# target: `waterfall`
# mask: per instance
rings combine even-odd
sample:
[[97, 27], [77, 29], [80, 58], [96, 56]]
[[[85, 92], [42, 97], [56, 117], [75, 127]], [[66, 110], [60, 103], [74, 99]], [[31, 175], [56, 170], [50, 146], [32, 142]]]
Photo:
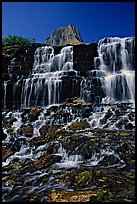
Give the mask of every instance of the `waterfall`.
[[131, 58], [133, 54], [134, 44], [134, 38], [120, 38], [117, 37], [113, 38], [105, 38], [99, 41], [98, 44], [98, 55], [99, 55], [95, 60], [95, 64], [97, 64], [96, 60], [99, 60], [99, 65], [98, 69], [104, 71], [105, 73], [104, 81], [105, 85], [106, 96], [109, 97], [115, 101], [119, 101], [129, 100], [134, 101], [135, 99], [135, 73], [134, 68], [132, 64]]
[[4, 81], [4, 98], [3, 103], [4, 101], [4, 107], [6, 107], [6, 103], [7, 93], [7, 82], [9, 81]]
[[[73, 65], [73, 60], [75, 64], [77, 60], [73, 58], [73, 46], [66, 46], [61, 49], [59, 54], [55, 54], [55, 48], [48, 46], [43, 46], [37, 48], [34, 54], [34, 61], [32, 69], [29, 77], [24, 79], [22, 75], [18, 80], [14, 82], [13, 89], [13, 99], [14, 97], [13, 106], [14, 108], [21, 107], [21, 108], [37, 106], [46, 106], [54, 104], [59, 104], [63, 102], [66, 98], [80, 97], [88, 102], [99, 103], [107, 103], [119, 101], [135, 101], [135, 60], [134, 56], [135, 50], [135, 37], [118, 38], [120, 37], [110, 37], [108, 38], [104, 38], [98, 41], [97, 52], [98, 52], [98, 56], [94, 58], [93, 66], [88, 68], [82, 76], [79, 75], [80, 71], [82, 68], [82, 63], [78, 70], [79, 71], [74, 70]], [[4, 103], [3, 103], [6, 108], [7, 97], [9, 86], [7, 85], [7, 81], [4, 81], [3, 88], [4, 97], [3, 98]], [[17, 58], [13, 58], [11, 61], [11, 66], [7, 68], [9, 73], [11, 77], [13, 67]], [[78, 52], [77, 54], [78, 58], [80, 56]]]
[[94, 101], [96, 102], [101, 101], [104, 103], [119, 101], [125, 101], [129, 100], [134, 101], [135, 99], [135, 76], [134, 57], [135, 41], [135, 37], [120, 38], [116, 37], [112, 38], [106, 38], [99, 40], [97, 49], [98, 53], [98, 57], [94, 57], [94, 70], [88, 70], [86, 79], [81, 82], [81, 94], [84, 99], [88, 101]]
[[57, 104], [62, 102], [61, 96], [62, 90], [63, 77], [69, 76], [69, 72], [73, 73], [74, 72], [76, 76], [77, 75], [77, 71], [73, 70], [73, 48], [72, 46], [68, 46], [61, 49], [60, 54], [54, 55], [54, 50], [52, 47], [48, 46], [43, 46], [41, 47], [36, 49], [34, 56], [34, 61], [32, 73], [29, 78], [23, 80], [22, 93], [21, 95], [22, 107], [37, 106], [35, 105], [44, 106], [53, 104]]

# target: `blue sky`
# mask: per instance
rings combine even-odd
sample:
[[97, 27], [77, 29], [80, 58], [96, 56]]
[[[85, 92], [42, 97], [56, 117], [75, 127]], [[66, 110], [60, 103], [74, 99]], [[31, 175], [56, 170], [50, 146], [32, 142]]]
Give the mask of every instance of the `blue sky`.
[[52, 31], [60, 27], [63, 27], [71, 24], [75, 26], [79, 29], [82, 39], [87, 43], [98, 40], [105, 37], [120, 37], [135, 36], [135, 2], [2, 2], [2, 37], [7, 37], [9, 34], [12, 35], [22, 36], [28, 38], [35, 38], [36, 42], [43, 43], [45, 42], [45, 39], [51, 35]]

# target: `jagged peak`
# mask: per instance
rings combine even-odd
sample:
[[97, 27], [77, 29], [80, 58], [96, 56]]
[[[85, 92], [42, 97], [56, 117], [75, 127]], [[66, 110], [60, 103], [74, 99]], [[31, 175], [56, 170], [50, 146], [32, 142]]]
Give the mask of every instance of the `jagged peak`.
[[47, 38], [45, 44], [47, 45], [54, 46], [58, 45], [73, 44], [79, 44], [83, 43], [83, 41], [80, 34], [79, 30], [74, 26], [71, 24], [70, 24], [67, 26], [58, 28], [52, 32], [51, 36]]

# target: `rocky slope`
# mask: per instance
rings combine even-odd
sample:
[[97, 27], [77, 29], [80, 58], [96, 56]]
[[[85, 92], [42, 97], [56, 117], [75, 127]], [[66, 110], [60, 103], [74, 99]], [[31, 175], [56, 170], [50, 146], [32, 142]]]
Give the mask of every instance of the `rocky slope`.
[[2, 113], [2, 125], [3, 129], [2, 136], [2, 202], [45, 202], [90, 202], [135, 202], [135, 137], [134, 128], [132, 124], [135, 118], [135, 108], [127, 103], [117, 103], [112, 106], [108, 105], [88, 104], [80, 100], [72, 100], [68, 99], [64, 104], [51, 106], [47, 108], [29, 108], [18, 111], [11, 111], [7, 110]]
[[60, 45], [64, 45], [71, 44], [69, 45], [79, 44], [83, 43], [83, 41], [80, 35], [80, 33], [77, 28], [72, 25], [68, 25], [67, 27], [63, 27], [59, 28], [52, 32], [52, 35], [46, 40], [45, 44], [48, 45], [53, 46]]

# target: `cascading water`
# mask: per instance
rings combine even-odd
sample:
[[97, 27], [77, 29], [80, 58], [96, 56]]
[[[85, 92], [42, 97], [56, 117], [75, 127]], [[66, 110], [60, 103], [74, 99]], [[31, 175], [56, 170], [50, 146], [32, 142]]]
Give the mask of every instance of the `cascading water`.
[[[95, 66], [98, 70], [104, 71], [105, 75], [104, 78], [106, 97], [109, 97], [115, 101], [124, 101], [129, 100], [134, 101], [135, 97], [135, 73], [132, 61], [132, 55], [134, 47], [134, 38], [120, 38], [114, 37], [116, 38], [105, 38], [99, 41], [98, 46], [98, 54], [99, 56], [95, 58]], [[97, 59], [100, 66], [96, 66], [97, 65]]]
[[62, 87], [62, 77], [67, 76], [68, 76], [69, 72], [74, 72], [75, 75], [77, 75], [77, 72], [73, 70], [73, 47], [71, 46], [63, 47], [59, 55], [54, 55], [54, 50], [53, 48], [49, 46], [44, 46], [46, 47], [41, 47], [36, 49], [34, 57], [34, 63], [33, 67], [32, 74], [29, 78], [23, 80], [22, 92], [21, 99], [22, 103], [22, 107], [28, 107], [34, 105], [38, 105], [42, 106], [61, 103], [60, 102], [62, 101], [61, 97]]
[[[135, 97], [135, 61], [134, 57], [135, 47], [135, 38], [133, 37], [121, 38], [116, 37], [112, 38], [107, 38], [101, 39], [98, 43], [97, 52], [98, 50], [98, 57], [94, 57], [94, 68], [90, 69], [86, 72], [86, 76], [80, 76], [77, 71], [73, 69], [73, 46], [67, 46], [61, 49], [60, 54], [54, 54], [54, 48], [47, 46], [38, 47], [35, 52], [34, 56], [34, 60], [32, 72], [29, 77], [25, 79], [21, 77], [18, 81], [13, 84], [13, 108], [19, 107], [20, 108], [36, 106], [45, 106], [53, 104], [59, 104], [67, 98], [80, 97], [85, 100], [89, 102], [99, 102], [108, 103], [118, 101], [128, 101], [126, 100], [134, 101]], [[6, 96], [7, 92], [7, 81], [5, 81], [3, 85], [3, 103], [6, 108], [7, 98]], [[7, 69], [12, 73], [12, 68], [15, 60], [13, 59], [11, 62], [11, 67]]]
[[[38, 48], [35, 53], [34, 59], [34, 63], [31, 75], [25, 79], [21, 78], [13, 85], [13, 92], [16, 100], [18, 100], [18, 92], [21, 95], [20, 102], [23, 109], [17, 111], [18, 104], [14, 103], [15, 109], [9, 111], [5, 109], [2, 115], [2, 126], [3, 130], [2, 135], [2, 161], [3, 175], [2, 182], [3, 202], [29, 202], [37, 201], [40, 202], [47, 201], [50, 192], [54, 194], [55, 190], [79, 192], [76, 190], [85, 191], [86, 190], [99, 189], [99, 193], [104, 187], [104, 181], [106, 186], [111, 185], [115, 189], [121, 190], [121, 183], [125, 184], [121, 194], [119, 194], [120, 198], [123, 192], [128, 192], [127, 187], [133, 187], [134, 173], [135, 144], [134, 133], [135, 124], [134, 120], [135, 116], [135, 107], [131, 106], [134, 99], [134, 82], [135, 73], [133, 64], [134, 58], [134, 38], [128, 38], [120, 39], [118, 38], [109, 38], [98, 41], [98, 57], [95, 57], [93, 70], [87, 70], [86, 77], [78, 75], [78, 72], [73, 69], [73, 46], [68, 46], [63, 48], [60, 53], [55, 55], [53, 48], [47, 46]], [[6, 108], [8, 98], [8, 80], [3, 83], [4, 92], [4, 107]], [[135, 192], [132, 189], [127, 196], [125, 193], [125, 202]], [[84, 99], [93, 103], [85, 103]], [[58, 104], [68, 98], [63, 104]], [[77, 88], [81, 84], [81, 91]], [[32, 106], [36, 108], [24, 108]], [[47, 106], [45, 107], [37, 107], [35, 106]], [[114, 191], [114, 196], [118, 193]], [[73, 92], [73, 95], [69, 94]], [[81, 99], [77, 97], [81, 96]], [[112, 105], [110, 99], [113, 103]]]
[[7, 93], [7, 81], [4, 81], [4, 86], [3, 84], [4, 88], [4, 107], [6, 107], [6, 103]]
[[129, 100], [134, 101], [135, 99], [135, 76], [134, 57], [135, 41], [134, 37], [121, 38], [116, 37], [112, 38], [107, 38], [101, 39], [98, 43], [97, 52], [98, 50], [98, 57], [94, 57], [94, 69], [92, 70], [88, 70], [86, 79], [83, 80], [81, 84], [81, 96], [85, 99], [89, 101], [92, 100], [97, 102], [97, 97], [98, 97], [103, 100], [101, 101], [104, 103], [119, 101], [125, 101]]

